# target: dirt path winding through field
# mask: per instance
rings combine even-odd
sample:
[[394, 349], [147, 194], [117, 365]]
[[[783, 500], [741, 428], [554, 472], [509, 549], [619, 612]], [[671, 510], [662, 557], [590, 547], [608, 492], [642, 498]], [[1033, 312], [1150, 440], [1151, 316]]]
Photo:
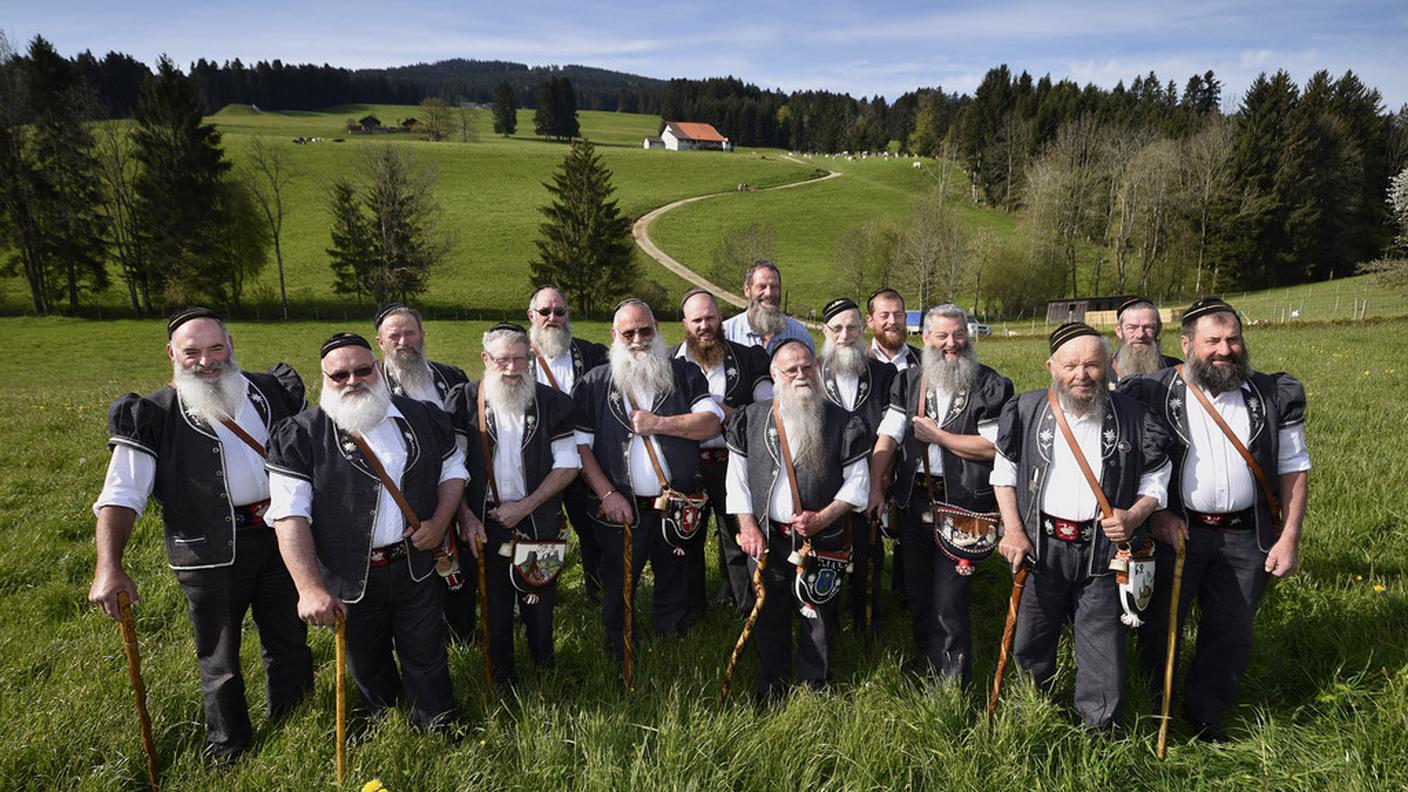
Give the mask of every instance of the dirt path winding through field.
[[[737, 194], [734, 190], [690, 197], [675, 201], [655, 209], [639, 218], [633, 226], [632, 233], [637, 245], [649, 256], [670, 271], [696, 286], [709, 290], [721, 301], [742, 308], [748, 304], [743, 296], [713, 283], [684, 265], [659, 248], [649, 237], [650, 225], [663, 214], [684, 205], [720, 196]], [[841, 176], [841, 172], [828, 171], [827, 175], [756, 191], [759, 192], [785, 189], [818, 183]], [[783, 155], [784, 159], [804, 165], [812, 164], [788, 155]]]

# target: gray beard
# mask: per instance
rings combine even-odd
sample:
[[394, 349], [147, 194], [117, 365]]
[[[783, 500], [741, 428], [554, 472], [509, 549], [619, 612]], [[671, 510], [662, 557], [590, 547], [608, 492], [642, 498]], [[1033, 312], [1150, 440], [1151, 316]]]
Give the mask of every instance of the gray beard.
[[[674, 392], [673, 371], [666, 353], [666, 348], [662, 338], [657, 334], [646, 346], [638, 348], [618, 340], [613, 342], [610, 352], [610, 363], [614, 387], [634, 396], [639, 404], [643, 393], [651, 393], [656, 399], [667, 397]], [[641, 409], [648, 409], [649, 405], [642, 405]]]
[[1243, 354], [1230, 366], [1217, 366], [1200, 358], [1195, 354], [1190, 354], [1184, 369], [1193, 383], [1215, 394], [1228, 392], [1241, 387], [1249, 378], [1250, 374], [1249, 356], [1244, 348]]
[[1122, 344], [1116, 352], [1114, 361], [1115, 367], [1121, 378], [1140, 374], [1152, 373], [1164, 368], [1161, 354], [1157, 344], [1151, 345], [1136, 345]]
[[766, 305], [759, 302], [750, 302], [746, 312], [748, 322], [753, 332], [763, 337], [770, 338], [781, 332], [785, 326], [785, 317], [780, 308]]
[[520, 415], [525, 413], [535, 396], [535, 387], [536, 381], [521, 374], [516, 382], [507, 381], [499, 371], [487, 371], [480, 387], [484, 388], [486, 403], [508, 414]]
[[[217, 423], [223, 418], [234, 418], [238, 413], [247, 392], [247, 386], [233, 352], [225, 363], [211, 366], [196, 366], [190, 369], [184, 368], [174, 360], [172, 384], [186, 409], [193, 410], [209, 423]], [[219, 376], [212, 381], [203, 380], [197, 374], [212, 370], [220, 371]]]
[[568, 351], [572, 337], [570, 327], [565, 324], [560, 328], [545, 328], [535, 324], [530, 327], [530, 339], [533, 346], [548, 360], [553, 360], [560, 357]]
[[385, 357], [384, 364], [387, 370], [396, 380], [407, 394], [434, 391], [433, 380], [429, 366], [421, 350], [408, 347], [393, 352]]
[[926, 344], [922, 353], [922, 363], [925, 376], [930, 386], [951, 394], [969, 391], [975, 383], [980, 369], [975, 352], [972, 346], [965, 347], [956, 360], [950, 361], [946, 359], [941, 351]]
[[832, 376], [850, 376], [859, 378], [867, 370], [868, 360], [866, 353], [857, 345], [838, 345], [829, 340], [824, 341], [821, 356], [821, 360], [824, 367]]
[[338, 427], [354, 435], [362, 436], [377, 426], [386, 417], [390, 403], [390, 393], [385, 380], [380, 378], [373, 384], [350, 386], [337, 390], [325, 387], [320, 394], [319, 403], [321, 408]]
[[824, 400], [820, 396], [820, 384], [814, 378], [810, 387], [804, 388], [788, 383], [783, 385], [776, 394], [780, 414], [786, 428], [788, 443], [796, 468], [807, 470], [817, 475], [823, 475], [825, 463], [825, 449], [822, 436], [824, 413]]
[[1053, 386], [1056, 392], [1062, 410], [1082, 416], [1093, 416], [1097, 419], [1102, 419], [1110, 399], [1110, 393], [1108, 389], [1097, 385], [1093, 390], [1093, 395], [1087, 399], [1077, 398], [1061, 381], [1053, 381]]

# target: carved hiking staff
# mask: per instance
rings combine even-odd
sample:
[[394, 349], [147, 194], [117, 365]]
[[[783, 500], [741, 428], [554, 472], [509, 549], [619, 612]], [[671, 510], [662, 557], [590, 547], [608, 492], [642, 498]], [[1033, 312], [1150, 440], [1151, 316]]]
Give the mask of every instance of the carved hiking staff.
[[1178, 620], [1182, 578], [1186, 557], [1186, 539], [1178, 545], [1171, 589], [1171, 596], [1161, 712], [1161, 719], [1157, 743], [1156, 756], [1161, 761], [1165, 758], [1167, 737], [1169, 728], [1174, 668], [1177, 650], [1177, 639], [1180, 633]]
[[716, 708], [722, 708], [730, 690], [732, 676], [738, 660], [754, 628], [764, 603], [766, 593], [763, 578], [768, 556], [765, 549], [758, 559], [752, 581], [755, 592], [755, 601], [725, 668], [720, 693], [716, 704]]
[[880, 543], [879, 532], [879, 513], [878, 509], [870, 514], [868, 523], [868, 561], [865, 579], [865, 606], [864, 613], [865, 641], [868, 646], [872, 638], [872, 632], [874, 623], [873, 602], [873, 596], [879, 573], [879, 563], [877, 547]]
[[335, 741], [335, 753], [336, 780], [339, 784], [344, 780], [346, 772], [346, 622], [343, 614], [339, 611], [335, 617]]
[[624, 568], [623, 572], [624, 630], [623, 677], [627, 693], [632, 692], [633, 666], [633, 533], [631, 523], [628, 518], [623, 524], [623, 552]]
[[1006, 665], [1008, 661], [1015, 635], [1015, 625], [1020, 603], [1028, 576], [1035, 567], [1030, 557], [1026, 557], [1014, 576], [1008, 611], [1001, 641], [999, 657], [987, 710], [989, 726], [993, 721], [996, 706], [999, 698]]
[[147, 774], [152, 792], [158, 792], [157, 767], [157, 758], [152, 736], [151, 723], [146, 701], [146, 689], [140, 672], [140, 658], [137, 640], [135, 620], [129, 598], [125, 591], [120, 591], [117, 596], [123, 645], [127, 661], [129, 679], [133, 690], [134, 700], [139, 720], [142, 743], [147, 759]]

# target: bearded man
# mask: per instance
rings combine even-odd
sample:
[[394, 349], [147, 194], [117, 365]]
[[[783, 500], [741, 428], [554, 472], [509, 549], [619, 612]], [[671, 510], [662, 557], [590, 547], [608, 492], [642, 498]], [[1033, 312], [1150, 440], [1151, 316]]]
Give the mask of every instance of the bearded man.
[[[921, 350], [906, 342], [908, 331], [908, 316], [902, 295], [894, 288], [880, 287], [868, 297], [866, 323], [872, 334], [872, 340], [869, 350], [870, 357], [890, 365], [899, 373], [921, 363]], [[901, 608], [908, 609], [908, 598], [905, 588], [902, 541], [898, 538], [896, 529], [891, 568], [891, 588]], [[883, 559], [877, 558], [877, 571], [883, 567]], [[892, 482], [878, 482], [888, 488]], [[880, 548], [883, 553], [883, 541]]]
[[[1240, 319], [1230, 304], [1216, 298], [1197, 301], [1182, 315], [1180, 343], [1187, 365], [1122, 380], [1118, 389], [1135, 397], [1166, 420], [1172, 432], [1173, 477], [1169, 489], [1169, 509], [1154, 513], [1150, 525], [1157, 540], [1158, 574], [1154, 598], [1139, 638], [1141, 661], [1153, 679], [1161, 679], [1166, 655], [1171, 574], [1177, 546], [1187, 543], [1179, 610], [1180, 627], [1193, 600], [1198, 600], [1200, 616], [1196, 649], [1184, 680], [1183, 713], [1201, 739], [1218, 742], [1227, 740], [1222, 717], [1234, 704], [1252, 651], [1254, 616], [1271, 577], [1289, 576], [1298, 566], [1298, 550], [1307, 498], [1310, 462], [1305, 435], [1305, 391], [1300, 382], [1286, 372], [1267, 374], [1252, 369]], [[1245, 461], [1227, 429], [1256, 462], [1255, 469]], [[1227, 426], [1225, 431], [1212, 417], [1213, 410]]]
[[[339, 615], [346, 617], [347, 667], [362, 696], [362, 708], [374, 718], [407, 697], [415, 725], [426, 728], [444, 727], [453, 717], [453, 700], [448, 667], [443, 602], [446, 586], [436, 574], [434, 556], [462, 498], [467, 475], [448, 415], [436, 405], [405, 396], [392, 395], [376, 364], [369, 342], [357, 334], [339, 333], [321, 346], [323, 386], [319, 404], [278, 425], [271, 440], [268, 463], [271, 503], [268, 512], [298, 592], [298, 615], [311, 625], [332, 626]], [[402, 498], [411, 513], [407, 515], [397, 502]]]
[[802, 323], [786, 315], [780, 307], [782, 291], [780, 271], [772, 261], [760, 259], [752, 264], [745, 273], [743, 289], [748, 305], [745, 311], [723, 322], [724, 335], [728, 340], [749, 346], [759, 346], [770, 352], [783, 340], [794, 339], [801, 341], [814, 352], [814, 345], [810, 334]]
[[1160, 346], [1160, 337], [1162, 329], [1162, 320], [1159, 309], [1148, 299], [1136, 296], [1126, 300], [1118, 307], [1116, 315], [1116, 335], [1120, 343], [1112, 359], [1110, 385], [1114, 387], [1119, 380], [1136, 375], [1151, 373], [1177, 365], [1183, 361], [1161, 353]]
[[[1129, 543], [1149, 514], [1165, 504], [1170, 470], [1167, 434], [1134, 398], [1110, 393], [1105, 381], [1109, 363], [1108, 344], [1098, 331], [1082, 323], [1066, 323], [1050, 335], [1049, 387], [1023, 393], [1003, 410], [997, 441], [998, 455], [991, 475], [1006, 532], [998, 548], [1015, 572], [1030, 558], [1035, 567], [1018, 610], [1012, 656], [1018, 667], [1032, 674], [1038, 687], [1049, 693], [1056, 672], [1058, 641], [1065, 623], [1072, 622], [1076, 665], [1074, 704], [1085, 729], [1106, 729], [1117, 716], [1124, 695], [1125, 667], [1119, 588], [1110, 566], [1118, 544]], [[1093, 486], [1083, 472], [1076, 453], [1086, 462], [1113, 514], [1103, 515]], [[1057, 406], [1053, 409], [1049, 393], [1055, 394]], [[1075, 439], [1074, 449], [1065, 432]]]
[[[858, 305], [847, 297], [828, 302], [823, 311], [824, 344], [819, 360], [819, 372], [823, 391], [827, 399], [864, 422], [873, 447], [877, 440], [879, 427], [887, 410], [892, 383], [897, 374], [895, 367], [867, 355], [864, 346], [864, 330]], [[884, 544], [878, 533], [873, 546], [870, 541], [869, 523], [864, 513], [850, 515], [854, 545], [853, 568], [847, 594], [852, 624], [858, 633], [866, 628], [866, 579], [874, 574], [870, 587], [870, 606], [872, 629], [880, 610], [879, 570], [884, 568]]]
[[[551, 284], [537, 287], [530, 297], [527, 313], [530, 330], [531, 352], [529, 367], [538, 382], [570, 396], [578, 379], [588, 371], [606, 362], [609, 352], [604, 345], [572, 336], [569, 310], [563, 291]], [[584, 480], [578, 477], [567, 488], [564, 498], [565, 511], [578, 539], [586, 593], [594, 601], [600, 601], [601, 587], [599, 574], [601, 551], [596, 539], [590, 510], [596, 508]]]
[[611, 363], [588, 372], [577, 382], [573, 396], [578, 408], [577, 441], [582, 464], [581, 473], [599, 505], [595, 532], [602, 549], [603, 618], [608, 654], [618, 662], [624, 660], [624, 522], [632, 524], [633, 589], [648, 558], [655, 582], [652, 609], [652, 627], [657, 634], [683, 635], [686, 630], [687, 592], [683, 548], [673, 544], [662, 529], [661, 496], [695, 496], [702, 490], [698, 443], [719, 433], [723, 413], [711, 397], [706, 379], [696, 364], [668, 356], [653, 313], [643, 301], [628, 298], [613, 311]]
[[[684, 359], [697, 365], [707, 380], [710, 394], [723, 414], [725, 428], [738, 409], [757, 401], [771, 398], [773, 393], [767, 358], [761, 347], [744, 345], [724, 339], [720, 312], [715, 298], [706, 290], [696, 288], [686, 291], [681, 302], [685, 341], [670, 351], [672, 357]], [[716, 604], [728, 598], [740, 615], [751, 608], [753, 594], [748, 575], [746, 556], [737, 545], [738, 522], [725, 511], [725, 484], [728, 452], [721, 433], [700, 443], [700, 468], [719, 540], [719, 567], [723, 577]], [[705, 542], [707, 534], [702, 524], [686, 546], [689, 609], [701, 613], [705, 607]]]
[[955, 304], [942, 304], [928, 310], [924, 319], [922, 364], [905, 370], [895, 379], [872, 459], [870, 508], [884, 508], [886, 495], [881, 484], [895, 468], [894, 482], [889, 495], [900, 515], [900, 541], [905, 547], [903, 561], [915, 643], [933, 674], [968, 685], [971, 673], [970, 566], [944, 552], [936, 540], [932, 509], [943, 504], [969, 512], [990, 513], [997, 507], [989, 481], [999, 416], [1014, 390], [1011, 381], [979, 362], [967, 330], [966, 313]]
[[[755, 692], [761, 701], [774, 700], [785, 694], [793, 662], [792, 630], [795, 618], [800, 621], [795, 680], [819, 689], [830, 677], [830, 645], [837, 624], [835, 590], [844, 565], [851, 515], [864, 510], [869, 483], [868, 459], [873, 437], [862, 419], [825, 398], [813, 353], [797, 340], [786, 340], [775, 346], [770, 371], [777, 386], [774, 399], [756, 402], [737, 414], [728, 431], [729, 448], [727, 508], [740, 522], [740, 544], [754, 569], [763, 553], [771, 554], [762, 576], [766, 595], [756, 625], [755, 641], [762, 665]], [[841, 552], [840, 569], [823, 570], [809, 581], [804, 572], [802, 584], [813, 583], [811, 589], [799, 589], [797, 568], [814, 554]]]
[[298, 597], [264, 515], [270, 497], [263, 448], [276, 424], [303, 409], [303, 384], [294, 370], [280, 363], [268, 374], [241, 372], [230, 333], [214, 310], [193, 306], [174, 313], [169, 322], [166, 352], [172, 363], [172, 383], [144, 397], [130, 393], [114, 401], [109, 414], [111, 458], [103, 491], [95, 502], [97, 562], [88, 598], [114, 619], [119, 619], [118, 593], [125, 593], [134, 605], [139, 601], [135, 585], [120, 562], [136, 521], [153, 495], [162, 506], [167, 560], [186, 596], [203, 690], [207, 756], [217, 764], [230, 764], [247, 750], [252, 737], [239, 654], [244, 614], [252, 609], [260, 638], [267, 681], [267, 708], [271, 719], [287, 714], [313, 687], [312, 658], [295, 606]]
[[375, 316], [376, 341], [382, 353], [383, 361], [382, 365], [387, 384], [392, 394], [405, 396], [443, 406], [452, 387], [468, 382], [465, 372], [456, 366], [427, 359], [424, 354], [425, 333], [419, 311], [400, 304], [390, 304]]
[[580, 463], [575, 441], [575, 405], [568, 395], [536, 382], [528, 373], [530, 350], [527, 332], [519, 324], [499, 323], [484, 334], [482, 358], [485, 373], [481, 383], [458, 386], [450, 395], [450, 413], [470, 474], [460, 520], [461, 526], [486, 526], [487, 540], [485, 544], [491, 663], [496, 683], [506, 686], [517, 684], [513, 635], [515, 609], [522, 616], [531, 658], [539, 669], [554, 666], [553, 614], [556, 598], [556, 572], [540, 577], [516, 565], [531, 554], [565, 549], [561, 511], [563, 490], [576, 478]]

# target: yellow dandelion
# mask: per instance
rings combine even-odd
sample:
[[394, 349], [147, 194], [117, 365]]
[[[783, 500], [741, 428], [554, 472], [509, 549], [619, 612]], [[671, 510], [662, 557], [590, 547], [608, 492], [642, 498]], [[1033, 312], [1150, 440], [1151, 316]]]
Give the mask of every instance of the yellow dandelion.
[[1375, 584], [1373, 588], [1376, 593], [1382, 593], [1386, 591], [1386, 587], [1382, 584]]
[[1356, 575], [1355, 578], [1356, 581], [1361, 581], [1363, 580], [1363, 576], [1361, 575]]

